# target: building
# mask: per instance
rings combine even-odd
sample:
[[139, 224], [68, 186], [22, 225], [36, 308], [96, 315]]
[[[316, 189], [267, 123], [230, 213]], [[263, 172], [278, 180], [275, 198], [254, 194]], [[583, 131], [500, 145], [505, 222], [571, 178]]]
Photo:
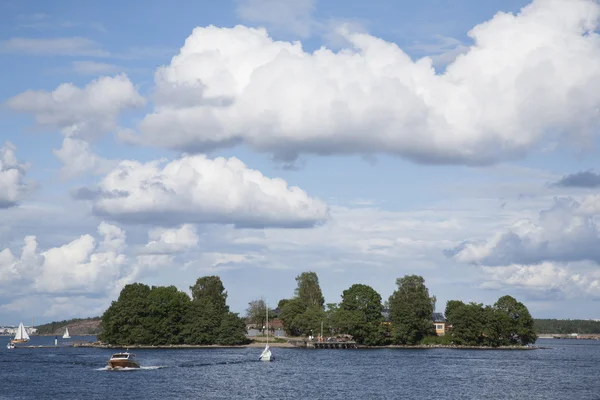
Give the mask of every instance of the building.
[[[0, 335], [7, 336], [13, 336], [17, 333], [18, 326], [0, 326]], [[25, 329], [28, 334], [31, 335], [35, 334], [37, 332], [37, 328], [29, 327], [25, 326]]]
[[444, 313], [435, 313], [435, 311], [432, 315], [432, 321], [434, 325], [435, 331], [438, 336], [442, 336], [445, 335], [447, 322], [443, 314]]

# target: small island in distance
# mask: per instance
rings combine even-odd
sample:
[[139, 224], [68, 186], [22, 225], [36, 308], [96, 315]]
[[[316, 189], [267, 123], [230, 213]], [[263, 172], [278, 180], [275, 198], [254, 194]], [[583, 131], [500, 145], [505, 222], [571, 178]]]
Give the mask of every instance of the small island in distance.
[[[503, 296], [493, 306], [452, 300], [447, 302], [444, 313], [435, 312], [436, 297], [430, 296], [423, 277], [412, 275], [397, 279], [397, 290], [383, 303], [380, 295], [371, 287], [361, 284], [353, 285], [342, 293], [340, 304], [325, 304], [316, 272], [304, 272], [296, 277], [297, 287], [293, 297], [279, 301], [277, 308], [268, 310], [263, 299], [251, 301], [244, 318], [230, 311], [226, 303], [227, 294], [219, 276], [201, 277], [190, 287], [191, 297], [173, 286], [149, 286], [139, 283], [125, 285], [119, 296], [101, 317], [60, 321], [38, 326], [38, 335], [61, 335], [67, 327], [73, 336], [98, 336], [99, 342], [93, 346], [242, 346], [262, 343], [267, 313], [271, 325], [285, 331], [286, 339], [272, 338], [274, 345], [288, 345], [288, 340], [301, 339], [311, 336], [317, 341], [335, 340], [339, 338], [352, 341], [361, 347], [433, 347], [530, 348], [540, 334], [564, 335], [576, 332], [593, 334], [600, 333], [600, 321], [533, 319], [524, 305], [510, 296]], [[251, 339], [247, 335], [247, 327], [255, 327], [263, 334]], [[322, 328], [324, 338], [319, 337]]]

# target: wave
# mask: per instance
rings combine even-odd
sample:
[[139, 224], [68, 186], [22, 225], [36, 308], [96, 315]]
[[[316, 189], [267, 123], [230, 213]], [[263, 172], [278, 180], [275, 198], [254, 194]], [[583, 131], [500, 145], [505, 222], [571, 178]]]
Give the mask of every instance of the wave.
[[166, 368], [166, 366], [142, 366], [139, 368], [131, 368], [125, 367], [127, 368], [122, 368], [114, 369], [107, 366], [104, 367], [95, 369], [98, 371], [104, 371], [119, 372], [124, 371], [122, 372], [130, 371], [151, 370], [155, 370], [159, 369]]

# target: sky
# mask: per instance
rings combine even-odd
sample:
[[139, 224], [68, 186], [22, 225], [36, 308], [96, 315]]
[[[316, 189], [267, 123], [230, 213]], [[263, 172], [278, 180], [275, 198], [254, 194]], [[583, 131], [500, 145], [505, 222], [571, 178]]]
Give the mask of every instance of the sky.
[[502, 295], [516, 296], [536, 318], [599, 318], [600, 280], [600, 171], [597, 164], [600, 121], [600, 4], [595, 0], [546, 0], [424, 1], [291, 0], [180, 1], [176, 7], [164, 0], [118, 1], [0, 1], [0, 227], [0, 324], [18, 324], [19, 320], [42, 322], [100, 315], [126, 284], [174, 285], [186, 292], [199, 276], [220, 275], [226, 288], [231, 309], [243, 314], [249, 301], [264, 296], [274, 307], [278, 300], [293, 296], [296, 276], [305, 271], [316, 271], [327, 302], [339, 302], [342, 291], [356, 283], [369, 284], [386, 299], [394, 292], [396, 279], [408, 274], [422, 275], [441, 312], [448, 300], [493, 304]]

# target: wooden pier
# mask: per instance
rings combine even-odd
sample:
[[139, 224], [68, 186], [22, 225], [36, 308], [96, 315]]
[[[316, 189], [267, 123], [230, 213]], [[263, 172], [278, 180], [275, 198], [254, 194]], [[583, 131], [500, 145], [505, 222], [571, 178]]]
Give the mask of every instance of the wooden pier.
[[289, 340], [288, 342], [294, 346], [298, 348], [319, 349], [355, 349], [359, 348], [357, 343], [353, 341], [320, 341], [298, 340]]

